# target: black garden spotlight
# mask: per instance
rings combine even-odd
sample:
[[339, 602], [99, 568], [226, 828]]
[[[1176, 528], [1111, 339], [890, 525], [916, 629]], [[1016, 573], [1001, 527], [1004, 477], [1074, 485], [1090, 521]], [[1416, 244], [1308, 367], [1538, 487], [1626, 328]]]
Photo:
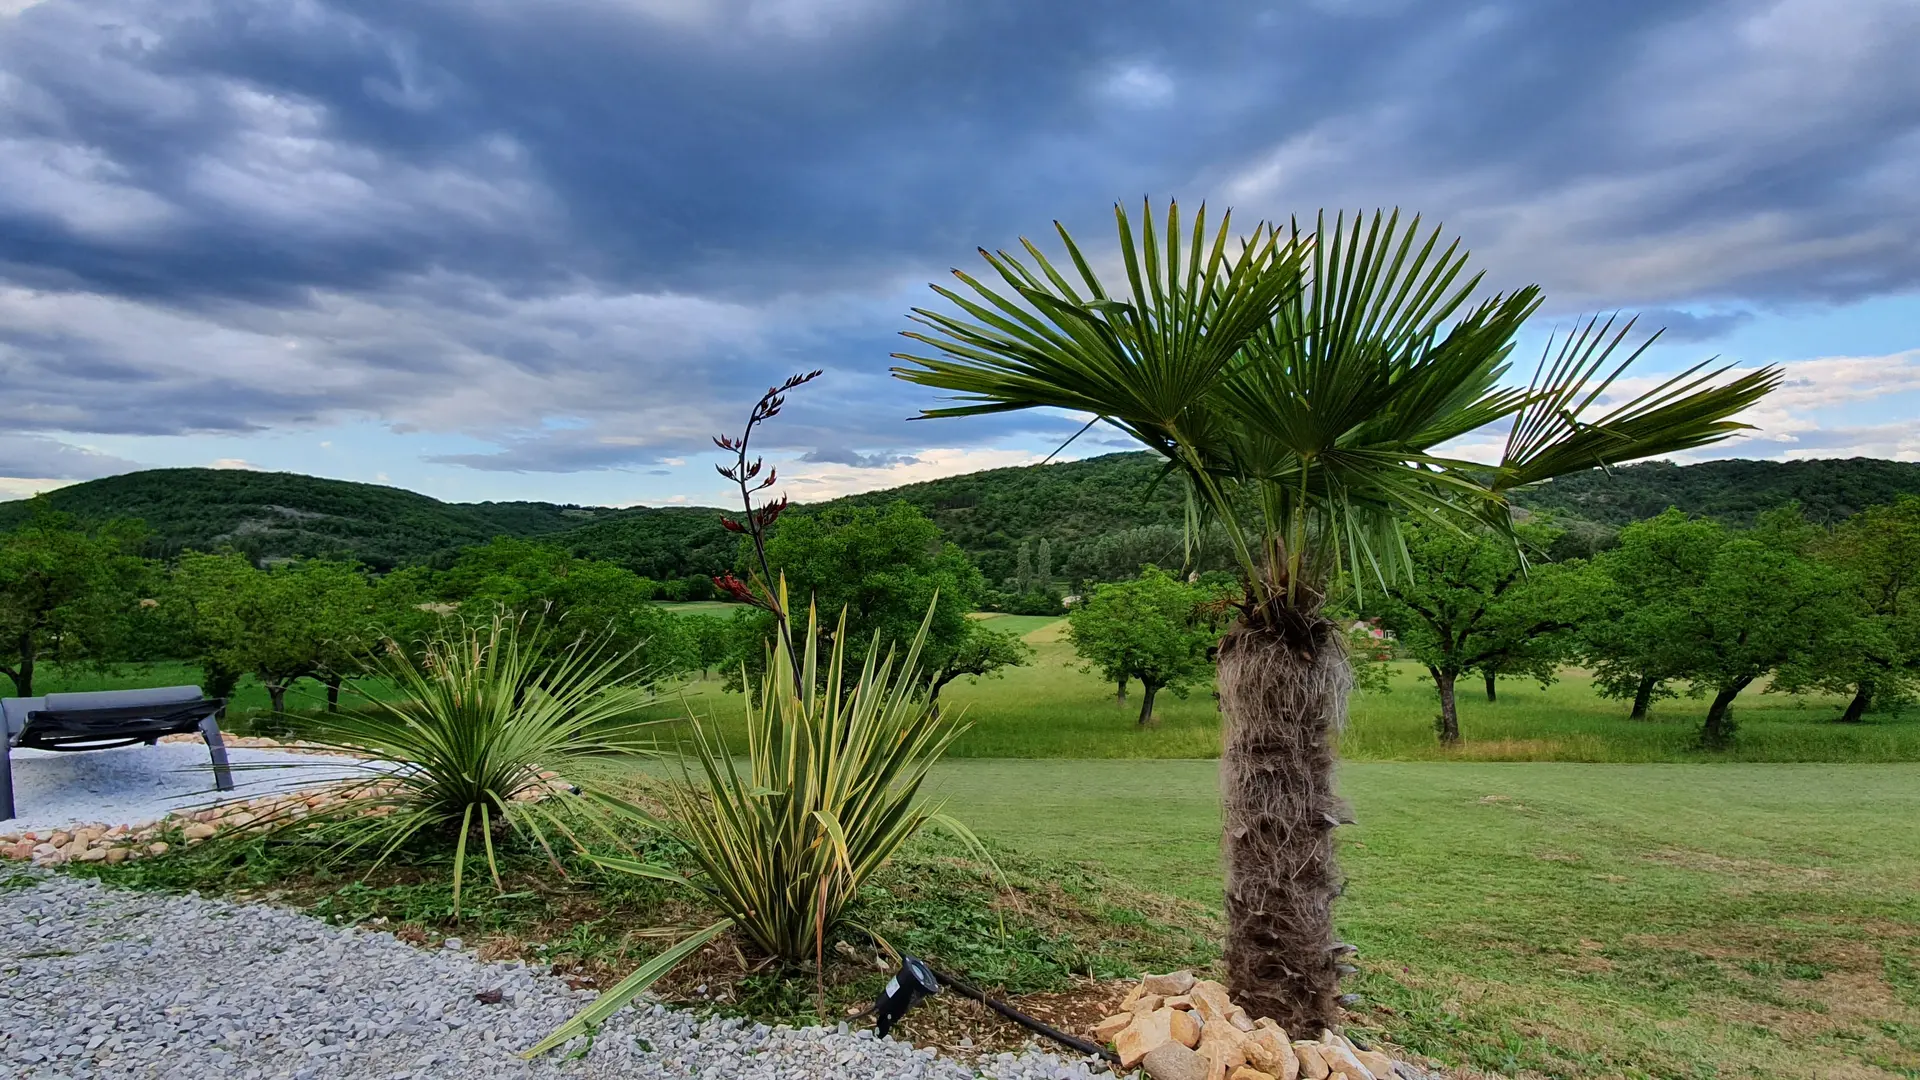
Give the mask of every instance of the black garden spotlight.
[[874, 1007], [877, 1035], [884, 1038], [893, 1026], [920, 1000], [938, 993], [940, 985], [933, 972], [924, 962], [912, 956], [903, 956], [900, 969], [887, 983]]

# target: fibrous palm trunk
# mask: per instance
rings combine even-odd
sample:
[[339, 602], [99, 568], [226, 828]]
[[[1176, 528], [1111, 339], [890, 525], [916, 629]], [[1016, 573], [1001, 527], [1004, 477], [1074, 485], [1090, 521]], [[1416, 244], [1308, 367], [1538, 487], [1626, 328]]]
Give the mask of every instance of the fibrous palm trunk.
[[1338, 1023], [1339, 967], [1331, 908], [1340, 888], [1331, 834], [1346, 812], [1334, 791], [1335, 741], [1344, 719], [1352, 672], [1335, 626], [1315, 613], [1281, 612], [1280, 626], [1239, 624], [1227, 635], [1219, 651], [1218, 686], [1226, 733], [1222, 763], [1228, 935], [1225, 959], [1234, 999], [1254, 1016], [1270, 1016], [1288, 1030], [1313, 1033]]

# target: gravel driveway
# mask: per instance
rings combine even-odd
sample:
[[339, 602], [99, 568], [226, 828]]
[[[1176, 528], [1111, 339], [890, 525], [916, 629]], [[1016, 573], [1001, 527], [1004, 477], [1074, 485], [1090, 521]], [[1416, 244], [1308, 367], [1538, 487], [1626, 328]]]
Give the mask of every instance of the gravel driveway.
[[[115, 889], [58, 873], [0, 866], [0, 1075], [36, 1080], [100, 1078], [438, 1080], [509, 1078], [676, 1078], [680, 1080], [800, 1080], [844, 1078], [964, 1080], [977, 1074], [965, 1065], [860, 1031], [782, 1028], [696, 1017], [655, 1006], [631, 1006], [606, 1023], [588, 1049], [576, 1043], [528, 1064], [515, 1054], [564, 1021], [593, 996], [519, 963], [485, 963], [457, 950], [418, 950], [383, 932], [334, 927], [288, 909]], [[1067, 1080], [1092, 1076], [1084, 1064], [1034, 1052], [984, 1061], [980, 1075], [1003, 1080]]]

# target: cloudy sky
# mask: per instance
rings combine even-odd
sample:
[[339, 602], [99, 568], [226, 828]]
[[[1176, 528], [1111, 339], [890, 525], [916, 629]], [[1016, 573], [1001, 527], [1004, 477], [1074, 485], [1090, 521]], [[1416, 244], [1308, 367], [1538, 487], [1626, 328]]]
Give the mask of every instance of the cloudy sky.
[[1064, 416], [909, 422], [931, 396], [886, 377], [905, 313], [947, 269], [1062, 220], [1082, 236], [1105, 235], [1113, 201], [1172, 195], [1257, 217], [1400, 205], [1461, 234], [1497, 286], [1544, 285], [1543, 331], [1588, 311], [1632, 310], [1669, 329], [1647, 369], [1670, 369], [1709, 356], [1786, 365], [1789, 383], [1752, 417], [1762, 431], [1719, 455], [1920, 457], [1920, 4], [1910, 0], [1278, 0], [1266, 3], [1077, 3], [998, 0], [0, 0], [0, 496], [150, 466], [227, 464], [393, 483], [450, 499], [527, 498], [606, 504], [720, 499], [708, 439], [788, 371], [827, 368], [771, 433], [770, 449], [800, 499], [1038, 458], [1075, 426]]

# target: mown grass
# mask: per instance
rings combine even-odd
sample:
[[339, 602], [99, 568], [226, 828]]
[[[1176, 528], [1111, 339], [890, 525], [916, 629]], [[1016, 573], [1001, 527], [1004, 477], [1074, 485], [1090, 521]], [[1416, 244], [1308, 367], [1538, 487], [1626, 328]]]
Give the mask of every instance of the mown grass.
[[[1530, 680], [1503, 680], [1497, 702], [1486, 702], [1477, 680], [1459, 687], [1463, 742], [1443, 749], [1432, 731], [1438, 703], [1429, 679], [1415, 664], [1395, 664], [1390, 692], [1355, 694], [1340, 752], [1352, 761], [1803, 762], [1920, 762], [1920, 707], [1898, 714], [1871, 714], [1866, 724], [1834, 724], [1846, 702], [1833, 696], [1771, 694], [1755, 686], [1735, 702], [1738, 736], [1727, 751], [1701, 751], [1695, 744], [1705, 701], [1684, 697], [1657, 702], [1648, 721], [1629, 721], [1624, 703], [1599, 698], [1583, 671], [1570, 670], [1545, 690]], [[1037, 650], [1034, 664], [983, 679], [959, 679], [943, 692], [943, 706], [959, 710], [972, 727], [950, 753], [962, 758], [1209, 758], [1220, 753], [1221, 725], [1210, 686], [1196, 687], [1185, 699], [1162, 693], [1155, 723], [1137, 725], [1137, 696], [1117, 704], [1112, 686], [1081, 668], [1064, 636], [1065, 621], [1053, 617], [992, 615], [983, 624], [1020, 633]], [[38, 692], [197, 682], [200, 674], [192, 665], [173, 663], [119, 669], [109, 674], [49, 668], [37, 687]], [[724, 694], [718, 675], [665, 688], [656, 716], [671, 717], [690, 709], [735, 732], [743, 704], [737, 695]], [[268, 716], [266, 692], [250, 677], [242, 680], [230, 707], [228, 727], [238, 733], [285, 734], [299, 725]], [[324, 709], [324, 688], [305, 679], [289, 690], [289, 706], [298, 713]], [[384, 685], [363, 679], [355, 692], [380, 694]]]
[[[1361, 948], [1363, 1025], [1393, 1041], [1447, 1061], [1506, 1073], [1570, 1077], [1920, 1077], [1920, 765], [1655, 765], [1360, 763], [1343, 767], [1342, 784], [1360, 824], [1340, 832], [1348, 887], [1337, 914], [1342, 936]], [[1091, 864], [1136, 885], [1217, 906], [1221, 893], [1215, 764], [1208, 762], [968, 762], [953, 762], [940, 776], [958, 814], [983, 834], [1036, 860]]]
[[[1390, 692], [1354, 695], [1341, 756], [1354, 761], [1562, 761], [1636, 763], [1671, 761], [1885, 762], [1920, 761], [1920, 708], [1899, 715], [1873, 714], [1865, 724], [1835, 724], [1845, 701], [1821, 695], [1797, 697], [1751, 689], [1736, 701], [1735, 714], [1740, 729], [1732, 749], [1708, 752], [1696, 748], [1697, 732], [1706, 702], [1685, 697], [1657, 702], [1648, 721], [1628, 720], [1624, 703], [1599, 698], [1584, 672], [1569, 671], [1545, 690], [1531, 680], [1502, 680], [1496, 702], [1486, 702], [1478, 680], [1461, 685], [1462, 744], [1443, 748], [1433, 732], [1438, 700], [1423, 669], [1405, 662], [1395, 664]], [[992, 616], [984, 624], [1021, 633], [1037, 652], [1033, 665], [988, 678], [958, 680], [942, 694], [943, 706], [961, 710], [972, 727], [949, 754], [965, 758], [1209, 758], [1220, 753], [1221, 723], [1210, 685], [1197, 687], [1184, 699], [1163, 693], [1153, 725], [1139, 726], [1137, 696], [1116, 703], [1113, 686], [1082, 670], [1063, 634], [1064, 620], [1034, 616]], [[686, 705], [730, 729], [741, 705], [712, 678], [684, 686]], [[662, 707], [663, 715], [682, 709], [677, 700]]]

